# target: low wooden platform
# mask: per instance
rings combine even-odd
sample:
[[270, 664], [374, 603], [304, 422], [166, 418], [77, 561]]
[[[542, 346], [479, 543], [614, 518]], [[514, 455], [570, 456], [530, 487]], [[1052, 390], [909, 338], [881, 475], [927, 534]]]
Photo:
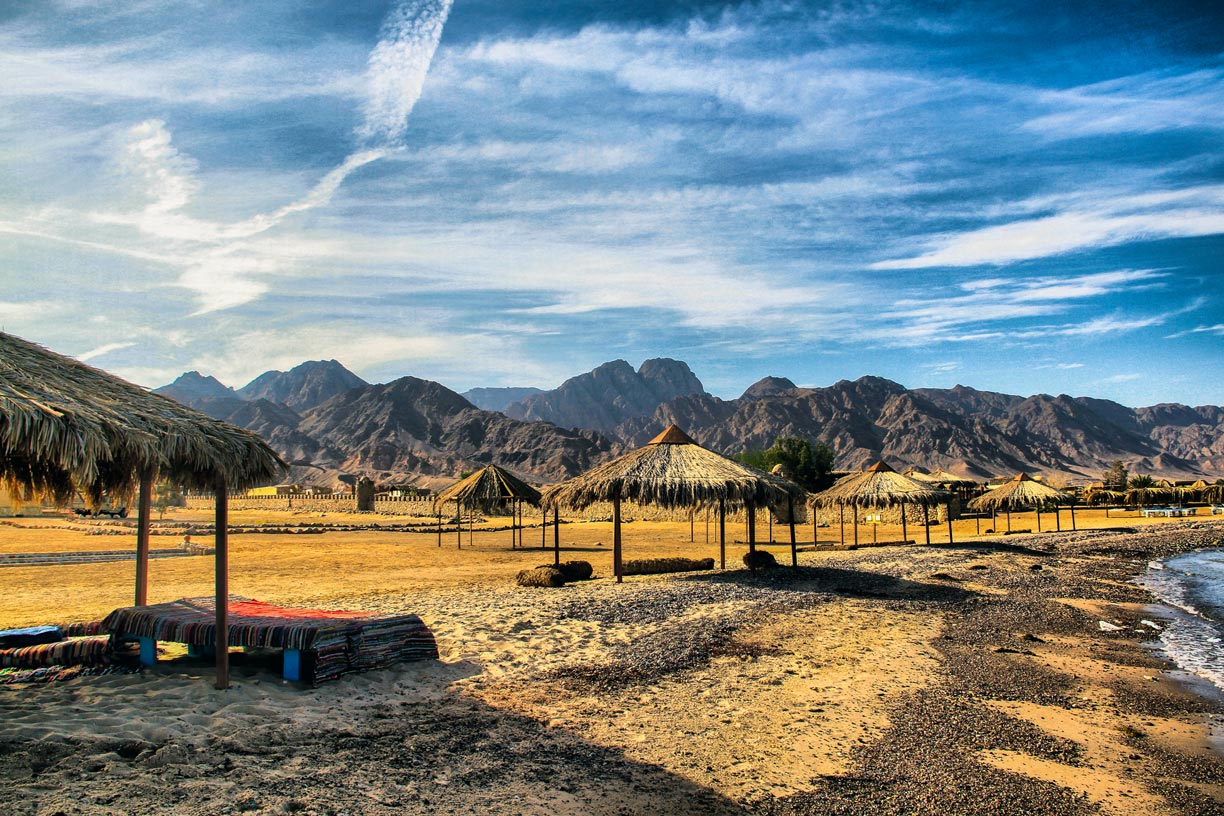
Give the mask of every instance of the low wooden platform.
[[[278, 648], [284, 651], [284, 678], [316, 685], [350, 672], [385, 666], [403, 660], [437, 659], [438, 651], [432, 634], [417, 615], [376, 615], [357, 611], [287, 608], [230, 595], [228, 610], [228, 647]], [[156, 662], [158, 640], [186, 644], [190, 654], [206, 654], [216, 648], [216, 610], [213, 597], [187, 599], [140, 607], [128, 607], [115, 610], [102, 621], [103, 630], [118, 637], [139, 639], [142, 663], [150, 665]]]

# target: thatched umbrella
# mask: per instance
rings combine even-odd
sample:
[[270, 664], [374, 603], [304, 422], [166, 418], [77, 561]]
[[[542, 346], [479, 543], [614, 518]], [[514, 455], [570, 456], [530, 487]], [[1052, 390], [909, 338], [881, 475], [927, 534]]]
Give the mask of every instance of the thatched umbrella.
[[1058, 506], [1064, 504], [1071, 504], [1073, 526], [1075, 530], [1073, 500], [1065, 493], [1035, 480], [1022, 472], [1008, 482], [969, 501], [969, 508], [995, 513], [1000, 509], [1007, 511], [1008, 529], [1010, 533], [1010, 513], [1012, 509], [1036, 507], [1038, 531], [1041, 531], [1040, 513], [1042, 505], [1052, 503], [1056, 509], [1056, 525], [1061, 529], [1060, 521], [1058, 517]]
[[[541, 495], [539, 491], [508, 471], [495, 465], [489, 465], [473, 473], [440, 492], [434, 500], [434, 508], [439, 520], [438, 543], [441, 547], [441, 508], [449, 501], [456, 502], [456, 514], [459, 519], [461, 508], [466, 505], [470, 510], [480, 507], [488, 508], [510, 504], [512, 519], [512, 549], [521, 542], [518, 537], [521, 533], [518, 514], [524, 502], [538, 507]], [[456, 533], [461, 536], [461, 523]]]
[[[545, 509], [561, 507], [581, 509], [597, 502], [610, 501], [613, 507], [614, 538], [613, 543], [614, 571], [618, 581], [622, 581], [620, 505], [622, 501], [658, 505], [667, 508], [718, 504], [722, 568], [725, 568], [725, 514], [727, 506], [743, 506], [747, 512], [750, 550], [755, 555], [755, 533], [754, 512], [757, 507], [787, 504], [791, 507], [806, 497], [805, 491], [787, 480], [755, 469], [703, 448], [674, 424], [644, 446], [544, 492], [542, 505]], [[793, 551], [792, 563], [798, 562]]]
[[187, 487], [216, 491], [217, 687], [228, 686], [227, 617], [228, 578], [227, 491], [271, 482], [286, 470], [285, 462], [255, 434], [215, 419], [107, 373], [14, 336], [0, 333], [0, 477], [15, 495], [67, 502], [78, 487], [95, 507], [104, 493], [125, 494], [138, 491], [138, 518], [135, 601], [139, 606], [147, 603], [147, 571], [152, 484], [159, 475]]
[[[843, 530], [842, 536], [844, 544], [844, 509], [848, 506], [854, 508], [854, 543], [858, 545], [858, 507], [883, 507], [900, 506], [903, 530], [903, 540], [907, 540], [905, 503], [922, 506], [926, 521], [926, 543], [930, 545], [929, 506], [949, 501], [950, 493], [914, 478], [898, 473], [885, 462], [880, 461], [863, 471], [845, 476], [831, 487], [811, 497], [809, 503], [814, 509], [818, 507], [828, 508], [837, 507], [843, 514]], [[948, 519], [950, 543], [952, 538], [950, 506]]]

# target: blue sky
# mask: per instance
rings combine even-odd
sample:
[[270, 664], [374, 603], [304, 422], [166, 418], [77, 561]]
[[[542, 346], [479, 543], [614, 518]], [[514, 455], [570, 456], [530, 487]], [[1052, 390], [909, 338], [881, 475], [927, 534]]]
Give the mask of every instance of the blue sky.
[[371, 382], [412, 374], [452, 386], [553, 385], [609, 359], [683, 358], [712, 392], [730, 398], [766, 374], [813, 386], [874, 373], [911, 387], [965, 385], [1014, 393], [1071, 393], [1129, 403], [1224, 404], [1224, 14], [1205, 3], [798, 3], [366, 2], [92, 2], [53, 0], [0, 5], [0, 327], [152, 387], [194, 368], [234, 385], [308, 359], [335, 358]]

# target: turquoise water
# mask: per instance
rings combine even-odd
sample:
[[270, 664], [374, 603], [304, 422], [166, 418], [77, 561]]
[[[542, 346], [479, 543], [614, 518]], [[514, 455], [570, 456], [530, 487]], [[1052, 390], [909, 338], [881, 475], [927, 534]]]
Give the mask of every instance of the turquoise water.
[[1224, 691], [1224, 550], [1217, 549], [1187, 553], [1149, 564], [1149, 570], [1137, 581], [1174, 611], [1164, 623], [1159, 635], [1161, 645], [1172, 661], [1185, 671], [1205, 679]]

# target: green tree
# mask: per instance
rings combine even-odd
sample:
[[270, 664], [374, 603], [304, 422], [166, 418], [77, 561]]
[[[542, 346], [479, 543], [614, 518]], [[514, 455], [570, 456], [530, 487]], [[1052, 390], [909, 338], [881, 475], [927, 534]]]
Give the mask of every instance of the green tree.
[[769, 471], [777, 465], [781, 465], [787, 477], [806, 490], [816, 492], [831, 486], [834, 480], [832, 476], [834, 457], [832, 450], [824, 444], [797, 437], [782, 437], [777, 439], [772, 447], [764, 451], [751, 449], [740, 454], [739, 461], [761, 470]]
[[1129, 477], [1129, 473], [1122, 460], [1116, 460], [1111, 463], [1110, 467], [1103, 475], [1103, 481], [1106, 488], [1114, 490], [1125, 490], [1127, 486]]
[[1130, 488], [1138, 489], [1145, 488], [1152, 488], [1156, 486], [1156, 481], [1151, 475], [1137, 475], [1130, 478], [1128, 483]]
[[161, 481], [155, 487], [155, 496], [153, 505], [159, 514], [159, 519], [163, 518], [167, 507], [185, 506], [185, 499], [177, 486], [168, 481]]

